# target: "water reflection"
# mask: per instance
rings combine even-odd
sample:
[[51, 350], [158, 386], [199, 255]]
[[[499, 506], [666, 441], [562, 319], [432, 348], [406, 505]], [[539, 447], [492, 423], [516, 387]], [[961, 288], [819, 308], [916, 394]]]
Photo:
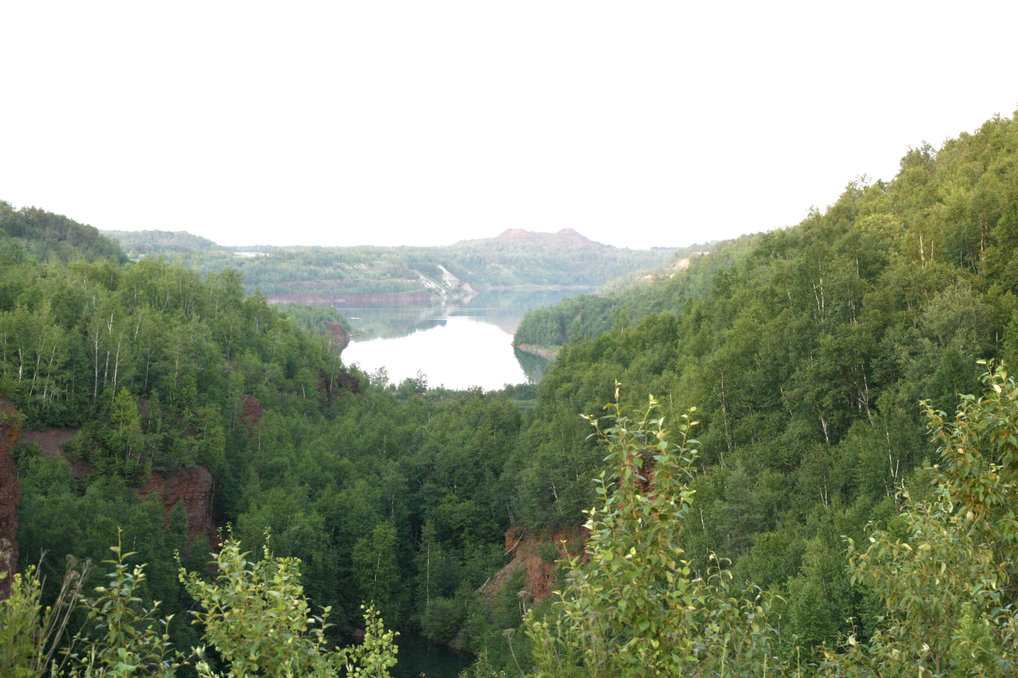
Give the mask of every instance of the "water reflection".
[[402, 631], [397, 640], [399, 651], [397, 657], [397, 664], [391, 671], [393, 678], [419, 678], [423, 675], [427, 678], [457, 678], [460, 672], [468, 667], [470, 662], [468, 657], [456, 653], [444, 646], [434, 645], [415, 633]]
[[391, 383], [397, 384], [422, 372], [431, 386], [442, 386], [455, 389], [465, 389], [478, 386], [486, 390], [501, 389], [504, 385], [525, 382], [527, 378], [515, 356], [511, 345], [512, 336], [496, 326], [473, 318], [458, 316], [445, 316], [439, 325], [401, 337], [372, 339], [367, 341], [353, 341], [343, 352], [344, 363], [357, 364], [363, 371], [372, 372], [384, 367]]
[[514, 353], [517, 360], [527, 377], [530, 383], [539, 383], [550, 367], [552, 363], [549, 359], [529, 353], [524, 352], [514, 348]]
[[440, 306], [433, 307], [346, 307], [338, 309], [352, 324], [360, 341], [381, 338], [394, 338], [406, 336], [415, 332], [429, 329], [444, 324], [445, 314]]
[[527, 311], [556, 304], [563, 299], [592, 291], [590, 287], [577, 287], [537, 290], [494, 290], [478, 294], [468, 304], [461, 306], [395, 306], [373, 307], [338, 307], [339, 311], [350, 320], [362, 341], [367, 339], [399, 337], [440, 325], [447, 316], [464, 316], [478, 319], [500, 327], [510, 335], [514, 334], [521, 318]]
[[572, 289], [492, 291], [478, 295], [468, 305], [459, 307], [361, 307], [340, 309], [354, 327], [356, 337], [343, 352], [344, 363], [358, 365], [369, 374], [384, 367], [391, 383], [398, 384], [423, 372], [429, 385], [460, 389], [478, 386], [486, 390], [500, 389], [507, 384], [539, 381], [549, 363], [543, 359], [514, 352], [511, 343], [520, 319], [529, 310], [552, 305], [567, 297], [590, 291], [588, 287]]

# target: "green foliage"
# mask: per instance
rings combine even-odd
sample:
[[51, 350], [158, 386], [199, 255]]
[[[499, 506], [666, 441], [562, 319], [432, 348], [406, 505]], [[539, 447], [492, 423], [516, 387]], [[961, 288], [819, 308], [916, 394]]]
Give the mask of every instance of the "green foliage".
[[71, 645], [74, 652], [70, 667], [73, 674], [88, 676], [173, 676], [184, 660], [182, 654], [173, 648], [168, 630], [172, 617], [157, 618], [158, 601], [150, 609], [144, 605], [141, 596], [146, 577], [143, 565], [129, 565], [125, 560], [136, 554], [130, 552], [124, 553], [118, 538], [118, 544], [109, 548], [116, 558], [104, 562], [113, 568], [107, 575], [108, 584], [94, 588], [96, 596], [84, 599], [88, 617], [88, 626], [78, 633]]
[[560, 556], [559, 551], [555, 544], [550, 542], [543, 542], [538, 548], [538, 555], [543, 562], [551, 564], [556, 562]]
[[143, 258], [163, 256], [172, 258], [193, 253], [210, 251], [219, 247], [216, 243], [208, 239], [185, 232], [179, 231], [174, 232], [154, 230], [144, 231], [103, 231], [104, 235], [120, 243], [127, 255], [134, 261]]
[[735, 240], [691, 246], [674, 251], [672, 264], [666, 274], [641, 274], [638, 280], [623, 278], [608, 285], [597, 294], [586, 294], [568, 298], [556, 305], [534, 309], [526, 314], [520, 322], [514, 337], [514, 345], [526, 344], [553, 348], [584, 339], [594, 338], [611, 330], [621, 314], [635, 322], [650, 314], [665, 311], [678, 314], [687, 302], [703, 298], [709, 292], [713, 277], [747, 256], [758, 237], [747, 236]]
[[472, 665], [467, 669], [461, 671], [458, 678], [509, 678], [510, 674], [507, 670], [500, 668], [490, 659], [487, 651], [482, 651], [476, 658]]
[[353, 566], [361, 593], [361, 597], [372, 605], [386, 612], [394, 612], [400, 582], [398, 566], [395, 560], [396, 531], [394, 526], [386, 521], [376, 524], [370, 536], [361, 539], [356, 542], [353, 549]]
[[[312, 615], [301, 584], [299, 562], [295, 558], [273, 557], [265, 546], [262, 559], [252, 560], [233, 537], [227, 539], [212, 560], [218, 574], [213, 582], [207, 582], [196, 573], [181, 570], [180, 577], [188, 592], [204, 609], [194, 612], [195, 622], [204, 628], [203, 639], [212, 645], [227, 664], [227, 676], [242, 676], [255, 674], [279, 676], [349, 676], [383, 678], [396, 662], [395, 633], [385, 630], [376, 612], [370, 607], [364, 610], [365, 638], [362, 645], [336, 650], [329, 649], [325, 633], [329, 608], [325, 608], [321, 615]], [[213, 675], [207, 661], [202, 658], [198, 665], [199, 675]]]
[[768, 620], [770, 603], [766, 597], [732, 591], [730, 575], [716, 564], [702, 576], [695, 575], [684, 551], [681, 526], [692, 507], [694, 491], [689, 487], [698, 443], [689, 436], [698, 423], [686, 412], [677, 425], [678, 444], [671, 444], [661, 418], [653, 418], [657, 404], [654, 400], [633, 419], [624, 414], [617, 397], [610, 415], [592, 422], [609, 449], [610, 473], [602, 473], [598, 486], [599, 506], [588, 512], [587, 564], [573, 558], [570, 577], [551, 618], [540, 620], [531, 612], [525, 622], [532, 644], [537, 676], [721, 675], [733, 665], [741, 675], [765, 675], [785, 669], [774, 656], [776, 632]]
[[[312, 616], [301, 586], [299, 566], [294, 559], [272, 557], [266, 548], [263, 559], [252, 562], [231, 537], [212, 561], [218, 570], [214, 582], [206, 582], [200, 574], [179, 569], [179, 579], [204, 610], [194, 612], [195, 622], [203, 627], [203, 638], [227, 664], [227, 676], [347, 676], [351, 678], [387, 678], [396, 661], [395, 632], [385, 630], [382, 620], [372, 607], [363, 608], [365, 632], [362, 644], [330, 650], [325, 636], [328, 608], [319, 616]], [[127, 564], [134, 553], [124, 553], [119, 542], [111, 548], [116, 558], [104, 562], [111, 566], [106, 585], [95, 586], [93, 597], [80, 597], [89, 565], [79, 571], [69, 567], [53, 606], [42, 605], [43, 586], [32, 568], [25, 574], [15, 575], [11, 596], [0, 602], [0, 670], [4, 676], [28, 677], [50, 675], [89, 676], [172, 676], [187, 663], [187, 657], [172, 647], [168, 628], [173, 617], [157, 618], [158, 602], [148, 608], [141, 598], [146, 579], [145, 566]], [[217, 676], [203, 646], [191, 650], [199, 676]], [[68, 623], [79, 606], [86, 615], [85, 624], [69, 637]]]
[[[108, 259], [121, 262], [127, 259], [117, 242], [104, 237], [93, 227], [80, 224], [64, 216], [51, 213], [35, 207], [27, 207], [15, 211], [8, 202], [0, 201], [0, 252], [11, 251], [6, 257], [21, 260], [26, 257], [39, 261], [54, 259], [65, 262], [80, 259]], [[18, 252], [20, 256], [12, 257], [13, 252]]]
[[955, 675], [1010, 676], [1018, 669], [1018, 640], [1013, 613], [1018, 596], [1013, 570], [1016, 540], [1013, 501], [1009, 498], [1018, 477], [1018, 387], [1000, 365], [984, 375], [985, 392], [981, 397], [963, 396], [952, 421], [944, 413], [927, 407], [927, 421], [941, 448], [941, 466], [933, 469], [936, 485], [931, 497], [923, 499], [905, 494], [900, 530], [880, 529], [871, 532], [865, 551], [852, 546], [851, 579], [870, 592], [880, 604], [867, 640], [850, 637], [841, 653], [828, 652], [823, 672], [829, 675]]
[[[894, 513], [900, 485], [937, 452], [926, 437], [915, 403], [924, 398], [937, 410], [952, 408], [957, 394], [978, 389], [977, 359], [1014, 356], [1018, 279], [1013, 274], [1018, 238], [1014, 226], [1018, 118], [992, 120], [975, 133], [947, 142], [936, 155], [928, 147], [908, 156], [894, 181], [853, 182], [826, 212], [815, 211], [798, 226], [750, 237], [691, 260], [686, 271], [619, 295], [617, 302], [575, 300], [533, 315], [547, 320], [547, 331], [568, 339], [539, 386], [538, 399], [505, 470], [515, 489], [512, 507], [515, 520], [533, 531], [577, 524], [596, 497], [588, 478], [595, 475], [601, 458], [576, 427], [576, 415], [610, 399], [613, 378], [625, 382], [632, 393], [659, 393], [663, 415], [673, 420], [695, 402], [702, 410], [695, 507], [682, 518], [686, 553], [694, 571], [705, 572], [712, 553], [733, 563], [733, 575], [778, 593], [784, 600], [783, 653], [793, 652], [795, 635], [807, 648], [807, 662], [869, 615], [871, 600], [847, 579], [841, 536], [864, 540], [868, 524]], [[536, 335], [525, 337], [522, 323], [517, 341], [547, 341]]]
[[327, 305], [316, 306], [294, 303], [287, 303], [280, 308], [292, 319], [296, 326], [314, 336], [329, 337], [328, 323], [338, 325], [348, 336], [352, 334], [353, 330], [348, 320], [340, 314], [335, 307]]
[[388, 678], [390, 669], [397, 664], [396, 656], [398, 648], [395, 644], [396, 632], [385, 630], [381, 617], [371, 606], [363, 607], [364, 639], [360, 644], [341, 649], [337, 653], [348, 678]]
[[[0, 667], [4, 676], [34, 676], [53, 675], [84, 676], [172, 676], [184, 663], [184, 656], [172, 647], [167, 629], [172, 617], [156, 618], [157, 603], [150, 608], [145, 606], [142, 599], [146, 578], [143, 565], [129, 565], [125, 560], [136, 554], [123, 552], [119, 543], [111, 549], [116, 558], [105, 561], [113, 570], [107, 574], [108, 584], [94, 587], [94, 595], [86, 597], [82, 594], [90, 568], [88, 561], [78, 570], [70, 559], [60, 588], [51, 605], [43, 605], [44, 586], [34, 568], [15, 576], [11, 596], [0, 603], [0, 646], [5, 649], [0, 658]], [[69, 628], [74, 615], [83, 612], [84, 622], [75, 628]]]
[[[23, 572], [14, 574], [9, 596], [0, 601], [0, 655], [0, 675], [16, 678], [34, 678], [62, 671], [71, 656], [66, 652], [60, 657], [57, 652], [80, 598], [88, 568], [87, 564], [79, 571], [70, 560], [60, 589], [51, 605], [43, 605], [43, 582], [39, 579], [37, 567], [30, 566]], [[6, 577], [8, 573], [2, 572], [0, 578]]]
[[[209, 431], [209, 407], [225, 431], [232, 422], [232, 410], [241, 394], [235, 390], [246, 386], [267, 405], [282, 404], [306, 410], [335, 394], [342, 380], [339, 360], [319, 341], [299, 332], [283, 315], [268, 308], [263, 299], [245, 299], [236, 274], [216, 274], [203, 281], [198, 275], [155, 260], [124, 268], [101, 263], [74, 262], [70, 266], [28, 263], [4, 268], [4, 284], [0, 286], [0, 386], [35, 427], [44, 424], [73, 426], [110, 413], [108, 409], [125, 389], [136, 399], [143, 431], [157, 434], [146, 438], [142, 457], [186, 461], [194, 431]], [[171, 428], [186, 428], [189, 433], [168, 435]], [[247, 359], [231, 367], [238, 356]], [[272, 376], [266, 379], [266, 362]], [[158, 409], [143, 406], [158, 403]]]

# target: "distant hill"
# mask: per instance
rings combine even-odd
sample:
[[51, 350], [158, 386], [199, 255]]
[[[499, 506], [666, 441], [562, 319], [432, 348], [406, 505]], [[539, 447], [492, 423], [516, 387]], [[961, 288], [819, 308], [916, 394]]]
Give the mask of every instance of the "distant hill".
[[62, 261], [109, 259], [119, 262], [126, 261], [127, 257], [117, 242], [102, 236], [96, 228], [79, 223], [65, 216], [56, 214], [34, 207], [27, 207], [16, 211], [10, 203], [0, 200], [0, 261], [19, 261], [25, 259], [40, 261], [55, 259]]
[[205, 252], [221, 249], [218, 244], [206, 238], [183, 231], [144, 230], [146, 231], [102, 231], [102, 234], [119, 242], [128, 257], [134, 260], [156, 256], [161, 254], [171, 258], [180, 255]]
[[160, 231], [108, 232], [120, 241], [132, 259], [165, 256], [203, 272], [218, 272], [230, 267], [239, 270], [247, 290], [259, 289], [272, 301], [341, 306], [416, 305], [424, 306], [467, 301], [476, 294], [487, 290], [562, 287], [590, 289], [637, 272], [669, 266], [675, 258], [671, 249], [638, 250], [619, 248], [594, 242], [568, 227], [552, 234], [512, 228], [493, 238], [463, 241], [444, 247], [224, 247], [189, 233]]
[[501, 240], [517, 240], [536, 241], [542, 244], [560, 246], [580, 246], [597, 244], [573, 229], [569, 228], [562, 229], [556, 233], [534, 232], [519, 228], [515, 229], [508, 229], [496, 237]]

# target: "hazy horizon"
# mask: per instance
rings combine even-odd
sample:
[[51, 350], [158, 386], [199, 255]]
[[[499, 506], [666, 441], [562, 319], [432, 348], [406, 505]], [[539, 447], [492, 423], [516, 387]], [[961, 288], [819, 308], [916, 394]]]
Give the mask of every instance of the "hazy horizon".
[[224, 244], [353, 246], [440, 245], [486, 237], [514, 227], [547, 232], [572, 227], [596, 242], [628, 247], [681, 246], [795, 225], [814, 207], [823, 210], [858, 176], [890, 180], [907, 150], [928, 141], [933, 146], [1018, 107], [1011, 49], [1018, 4], [998, 1], [966, 4], [862, 0], [851, 7], [794, 1], [693, 6], [659, 0], [619, 6], [570, 0], [496, 5], [459, 0], [261, 6], [229, 1], [211, 4], [184, 0], [168, 8], [122, 0], [96, 5], [62, 1], [8, 6], [0, 52], [9, 104], [0, 111], [0, 197], [19, 207], [35, 205], [104, 230], [182, 230]]
[[[348, 248], [368, 247], [372, 248], [407, 247], [447, 247], [462, 243], [480, 240], [492, 240], [497, 239], [504, 234], [507, 230], [491, 235], [467, 238], [447, 243], [431, 243], [423, 245], [323, 245], [312, 243], [299, 243], [277, 244], [253, 242], [246, 242], [226, 243], [217, 241], [186, 230], [150, 229], [129, 230], [115, 229], [106, 229], [95, 227], [103, 234], [112, 237], [121, 233], [143, 233], [148, 232], [177, 234], [182, 233], [206, 239], [221, 247], [234, 249], [239, 248], [299, 248], [310, 247], [333, 248]], [[600, 242], [588, 237], [592, 243], [616, 247], [625, 247], [629, 249], [679, 249], [699, 244], [706, 244], [712, 241], [706, 241], [678, 244], [680, 245], [666, 244], [652, 245], [645, 247], [619, 246]], [[530, 229], [522, 229], [537, 235], [555, 235], [565, 231], [572, 231], [586, 238], [582, 231], [566, 227], [555, 231], [542, 231]], [[30, 206], [44, 209], [42, 206]], [[62, 215], [72, 219], [71, 215]], [[85, 224], [94, 227], [94, 224]]]

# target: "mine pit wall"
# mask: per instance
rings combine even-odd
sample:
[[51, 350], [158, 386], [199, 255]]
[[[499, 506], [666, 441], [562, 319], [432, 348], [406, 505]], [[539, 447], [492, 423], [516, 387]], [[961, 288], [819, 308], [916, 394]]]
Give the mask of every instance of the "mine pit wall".
[[20, 489], [18, 481], [16, 464], [11, 452], [20, 435], [22, 419], [16, 408], [7, 400], [0, 398], [0, 573], [4, 573], [0, 582], [0, 599], [5, 599], [10, 595], [12, 578], [18, 567], [17, 526], [17, 514], [20, 501]]
[[[22, 416], [10, 402], [0, 398], [0, 573], [6, 573], [0, 580], [0, 601], [10, 595], [12, 575], [18, 570], [17, 517], [21, 497], [16, 463], [11, 453], [15, 444], [20, 440], [38, 445], [44, 454], [66, 460], [61, 450], [61, 445], [74, 437], [78, 431], [71, 429], [49, 429], [21, 432]], [[187, 526], [185, 552], [189, 552], [199, 538], [204, 537], [213, 549], [219, 546], [219, 536], [213, 516], [214, 482], [210, 471], [204, 466], [194, 466], [165, 477], [155, 473], [148, 476], [137, 490], [142, 499], [152, 497], [162, 504], [164, 514], [163, 529], [167, 527], [173, 509], [179, 504], [183, 505]], [[71, 466], [76, 479], [85, 480], [93, 469], [83, 462], [77, 462]], [[255, 401], [253, 408], [259, 411], [248, 413], [256, 425], [260, 409]]]

